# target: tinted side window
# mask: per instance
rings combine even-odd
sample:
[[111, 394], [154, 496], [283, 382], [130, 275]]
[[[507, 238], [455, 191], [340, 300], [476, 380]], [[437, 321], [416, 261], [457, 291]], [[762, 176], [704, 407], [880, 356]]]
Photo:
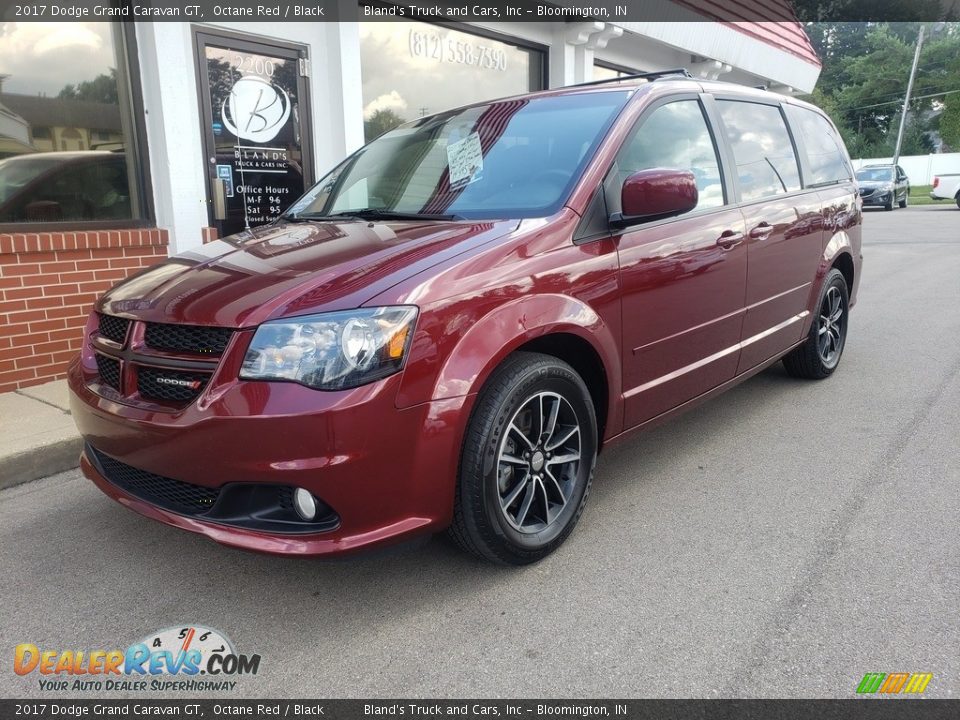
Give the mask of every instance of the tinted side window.
[[661, 106], [652, 112], [622, 149], [618, 162], [620, 185], [632, 172], [654, 168], [665, 168], [689, 170], [695, 175], [699, 194], [698, 208], [718, 207], [724, 204], [723, 186], [717, 153], [699, 102], [695, 100], [681, 100]]
[[749, 102], [720, 100], [718, 105], [728, 138], [731, 143], [736, 164], [742, 200], [749, 201], [794, 191], [800, 188], [798, 164], [783, 118], [778, 107]]
[[808, 158], [811, 175], [808, 185], [845, 181], [851, 178], [851, 170], [847, 162], [843, 143], [830, 123], [818, 113], [801, 107], [788, 106], [788, 114], [794, 128], [799, 129]]

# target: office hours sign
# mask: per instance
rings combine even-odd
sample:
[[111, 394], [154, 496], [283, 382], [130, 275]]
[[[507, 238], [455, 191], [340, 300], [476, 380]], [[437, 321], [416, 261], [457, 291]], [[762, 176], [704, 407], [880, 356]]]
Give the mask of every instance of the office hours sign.
[[311, 177], [304, 160], [310, 156], [306, 146], [307, 108], [304, 102], [306, 69], [302, 51], [221, 37], [198, 36], [198, 49], [203, 59], [205, 133], [209, 166], [211, 219], [222, 236], [271, 222], [303, 193]]

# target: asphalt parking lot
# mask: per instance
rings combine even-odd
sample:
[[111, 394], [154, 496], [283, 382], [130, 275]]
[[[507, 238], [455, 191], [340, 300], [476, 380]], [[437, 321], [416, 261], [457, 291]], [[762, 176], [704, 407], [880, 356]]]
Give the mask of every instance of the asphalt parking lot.
[[335, 562], [276, 559], [234, 551], [141, 518], [111, 502], [75, 471], [0, 492], [0, 696], [42, 696], [35, 677], [17, 677], [12, 670], [13, 646], [24, 641], [53, 649], [121, 649], [160, 628], [198, 622], [225, 632], [241, 652], [262, 654], [260, 674], [242, 679], [234, 696], [285, 697], [449, 696], [564, 697], [850, 697], [865, 672], [933, 672], [926, 696], [960, 697], [960, 209], [931, 206], [866, 214], [863, 278], [842, 364], [832, 379], [817, 383], [791, 380], [778, 365], [699, 409], [603, 454], [588, 508], [570, 541], [540, 565], [519, 569], [493, 567], [463, 555], [443, 538], [377, 555]]

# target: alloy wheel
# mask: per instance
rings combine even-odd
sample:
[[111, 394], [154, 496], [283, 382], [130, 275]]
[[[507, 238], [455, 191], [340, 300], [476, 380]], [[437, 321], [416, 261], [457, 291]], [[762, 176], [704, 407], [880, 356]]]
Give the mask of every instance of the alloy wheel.
[[540, 533], [556, 521], [574, 494], [582, 452], [581, 428], [576, 413], [567, 399], [555, 392], [539, 392], [523, 402], [511, 420], [501, 442], [497, 460], [498, 492], [501, 512], [509, 525], [520, 533]]
[[818, 336], [818, 348], [821, 360], [828, 367], [834, 365], [838, 359], [843, 346], [844, 338], [845, 308], [839, 288], [833, 286], [828, 289], [821, 303]]

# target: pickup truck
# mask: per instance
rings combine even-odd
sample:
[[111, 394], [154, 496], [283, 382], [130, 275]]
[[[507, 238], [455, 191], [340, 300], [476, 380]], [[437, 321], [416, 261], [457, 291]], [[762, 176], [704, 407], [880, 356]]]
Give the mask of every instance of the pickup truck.
[[960, 208], [960, 173], [954, 173], [941, 175], [934, 177], [932, 188], [930, 194], [931, 198], [938, 199], [955, 199], [957, 203], [958, 208]]

